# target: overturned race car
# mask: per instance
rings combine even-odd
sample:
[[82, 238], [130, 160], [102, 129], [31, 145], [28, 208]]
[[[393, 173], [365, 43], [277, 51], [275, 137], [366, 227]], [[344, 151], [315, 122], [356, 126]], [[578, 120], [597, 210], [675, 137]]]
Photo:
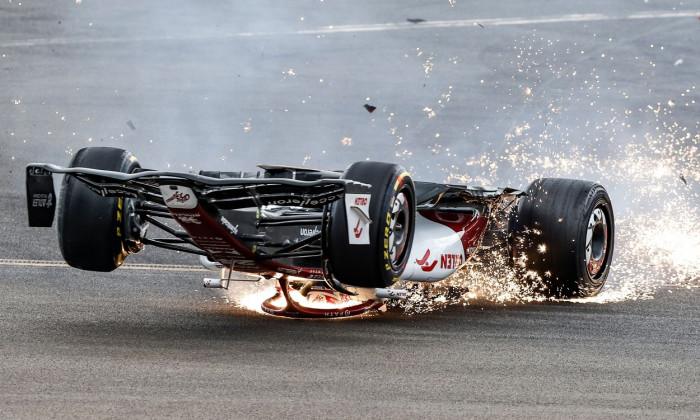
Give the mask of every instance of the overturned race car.
[[[333, 317], [357, 315], [380, 307], [389, 299], [404, 299], [408, 292], [394, 286], [400, 279], [412, 282], [438, 282], [452, 275], [480, 250], [500, 246], [524, 281], [536, 281], [542, 294], [554, 297], [583, 297], [598, 294], [608, 277], [614, 244], [614, 214], [609, 197], [603, 186], [587, 181], [552, 178], [535, 180], [526, 191], [414, 181], [402, 167], [389, 163], [364, 161], [352, 164], [344, 172], [259, 164], [262, 173], [202, 171], [198, 174], [144, 169], [130, 152], [118, 148], [98, 147], [80, 149], [67, 167], [38, 163], [27, 165], [26, 179], [29, 226], [51, 227], [58, 206], [58, 241], [63, 257], [72, 268], [106, 272], [118, 268], [129, 254], [139, 252], [147, 245], [199, 255], [203, 267], [220, 271], [220, 277], [204, 279], [204, 287], [227, 287], [239, 277], [232, 273], [245, 273], [277, 281], [277, 292], [262, 303], [262, 309], [269, 314], [297, 317]], [[53, 174], [64, 174], [58, 201], [53, 186]]]

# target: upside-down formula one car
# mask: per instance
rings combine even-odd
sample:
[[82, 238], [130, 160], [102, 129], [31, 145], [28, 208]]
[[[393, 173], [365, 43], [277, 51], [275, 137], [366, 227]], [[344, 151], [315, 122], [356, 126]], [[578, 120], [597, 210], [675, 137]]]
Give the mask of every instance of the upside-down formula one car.
[[[551, 178], [535, 180], [525, 191], [414, 181], [402, 167], [394, 164], [368, 161], [354, 163], [342, 172], [260, 164], [263, 173], [201, 171], [197, 174], [143, 169], [132, 153], [116, 148], [97, 147], [80, 149], [67, 167], [41, 163], [28, 164], [26, 175], [29, 226], [51, 227], [58, 206], [58, 242], [65, 261], [74, 268], [106, 272], [118, 268], [129, 254], [139, 252], [147, 245], [199, 255], [203, 267], [221, 271], [220, 276], [203, 280], [206, 287], [226, 287], [237, 278], [231, 273], [246, 273], [278, 281], [277, 293], [262, 303], [262, 310], [275, 315], [303, 317], [333, 317], [355, 315], [381, 307], [387, 299], [404, 299], [408, 291], [396, 288], [397, 281], [438, 282], [452, 275], [482, 248], [500, 246], [523, 279], [538, 281], [543, 294], [555, 297], [583, 297], [598, 294], [608, 277], [614, 244], [614, 217], [610, 200], [604, 187], [587, 181]], [[53, 173], [64, 175], [58, 199], [53, 187]]]

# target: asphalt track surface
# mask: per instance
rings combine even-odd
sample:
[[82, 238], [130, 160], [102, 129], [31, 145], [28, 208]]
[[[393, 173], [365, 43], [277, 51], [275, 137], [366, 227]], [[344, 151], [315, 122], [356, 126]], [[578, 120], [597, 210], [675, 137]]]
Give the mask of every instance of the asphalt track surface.
[[[401, 161], [418, 178], [442, 181], [455, 171], [467, 171], [469, 157], [489, 153], [484, 138], [501, 139], [518, 127], [542, 97], [522, 101], [520, 77], [542, 58], [541, 44], [553, 43], [563, 68], [567, 60], [589, 75], [607, 78], [623, 96], [596, 92], [596, 106], [640, 109], [668, 92], [693, 84], [700, 64], [700, 5], [667, 1], [630, 2], [624, 6], [595, 1], [562, 4], [505, 1], [497, 8], [460, 1], [412, 2], [301, 2], [293, 8], [259, 1], [226, 4], [194, 2], [40, 2], [11, 0], [0, 4], [0, 176], [0, 418], [212, 417], [253, 418], [481, 417], [700, 418], [700, 307], [696, 283], [660, 287], [649, 299], [587, 304], [568, 302], [499, 303], [484, 297], [424, 314], [406, 314], [399, 310], [347, 320], [300, 321], [275, 318], [239, 308], [224, 293], [200, 288], [202, 275], [191, 257], [150, 249], [130, 259], [125, 268], [109, 274], [82, 272], [61, 265], [54, 229], [27, 229], [23, 184], [23, 166], [32, 161], [67, 162], [71, 153], [90, 144], [130, 148], [147, 167], [181, 169], [249, 169], [261, 162], [340, 168], [364, 158]], [[568, 85], [587, 86], [567, 73], [537, 73], [539, 85], [569, 96]], [[698, 110], [694, 102], [678, 118], [693, 130]], [[522, 188], [521, 172], [504, 171], [499, 179]], [[498, 151], [507, 148], [497, 140], [488, 145]], [[362, 106], [367, 103], [378, 107], [372, 115]], [[557, 123], [579, 124], [574, 116]]]

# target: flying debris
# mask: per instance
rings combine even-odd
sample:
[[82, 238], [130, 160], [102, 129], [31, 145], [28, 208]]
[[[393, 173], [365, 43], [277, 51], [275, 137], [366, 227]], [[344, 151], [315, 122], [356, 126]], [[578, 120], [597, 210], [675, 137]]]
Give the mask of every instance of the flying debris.
[[412, 23], [416, 24], [421, 22], [425, 22], [426, 20], [418, 18], [407, 18], [406, 20], [411, 23]]
[[136, 130], [135, 126], [131, 120], [128, 120], [127, 123], [127, 125], [130, 129], [135, 130]]
[[366, 110], [370, 113], [373, 113], [376, 109], [376, 107], [368, 104], [365, 104], [364, 106]]
[[687, 181], [683, 174], [679, 174], [679, 177], [682, 182], [686, 185], [688, 185]]

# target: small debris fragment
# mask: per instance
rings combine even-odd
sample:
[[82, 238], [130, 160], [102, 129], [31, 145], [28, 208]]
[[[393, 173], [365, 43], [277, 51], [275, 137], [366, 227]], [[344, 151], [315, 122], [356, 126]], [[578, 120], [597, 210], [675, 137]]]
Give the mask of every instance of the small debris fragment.
[[683, 174], [679, 174], [679, 177], [682, 182], [686, 185], [688, 185], [687, 181]]
[[411, 23], [412, 23], [416, 24], [421, 22], [425, 22], [425, 20], [424, 19], [416, 18], [407, 18], [406, 20]]
[[366, 110], [370, 113], [373, 113], [376, 109], [376, 107], [368, 104], [365, 104], [364, 106]]
[[485, 28], [482, 24], [478, 23], [478, 24], [481, 28]]
[[674, 66], [678, 66], [682, 64], [683, 64], [683, 59], [678, 59], [674, 64]]
[[128, 119], [127, 124], [127, 125], [130, 129], [135, 130], [136, 130], [135, 126], [130, 119], [129, 121]]

